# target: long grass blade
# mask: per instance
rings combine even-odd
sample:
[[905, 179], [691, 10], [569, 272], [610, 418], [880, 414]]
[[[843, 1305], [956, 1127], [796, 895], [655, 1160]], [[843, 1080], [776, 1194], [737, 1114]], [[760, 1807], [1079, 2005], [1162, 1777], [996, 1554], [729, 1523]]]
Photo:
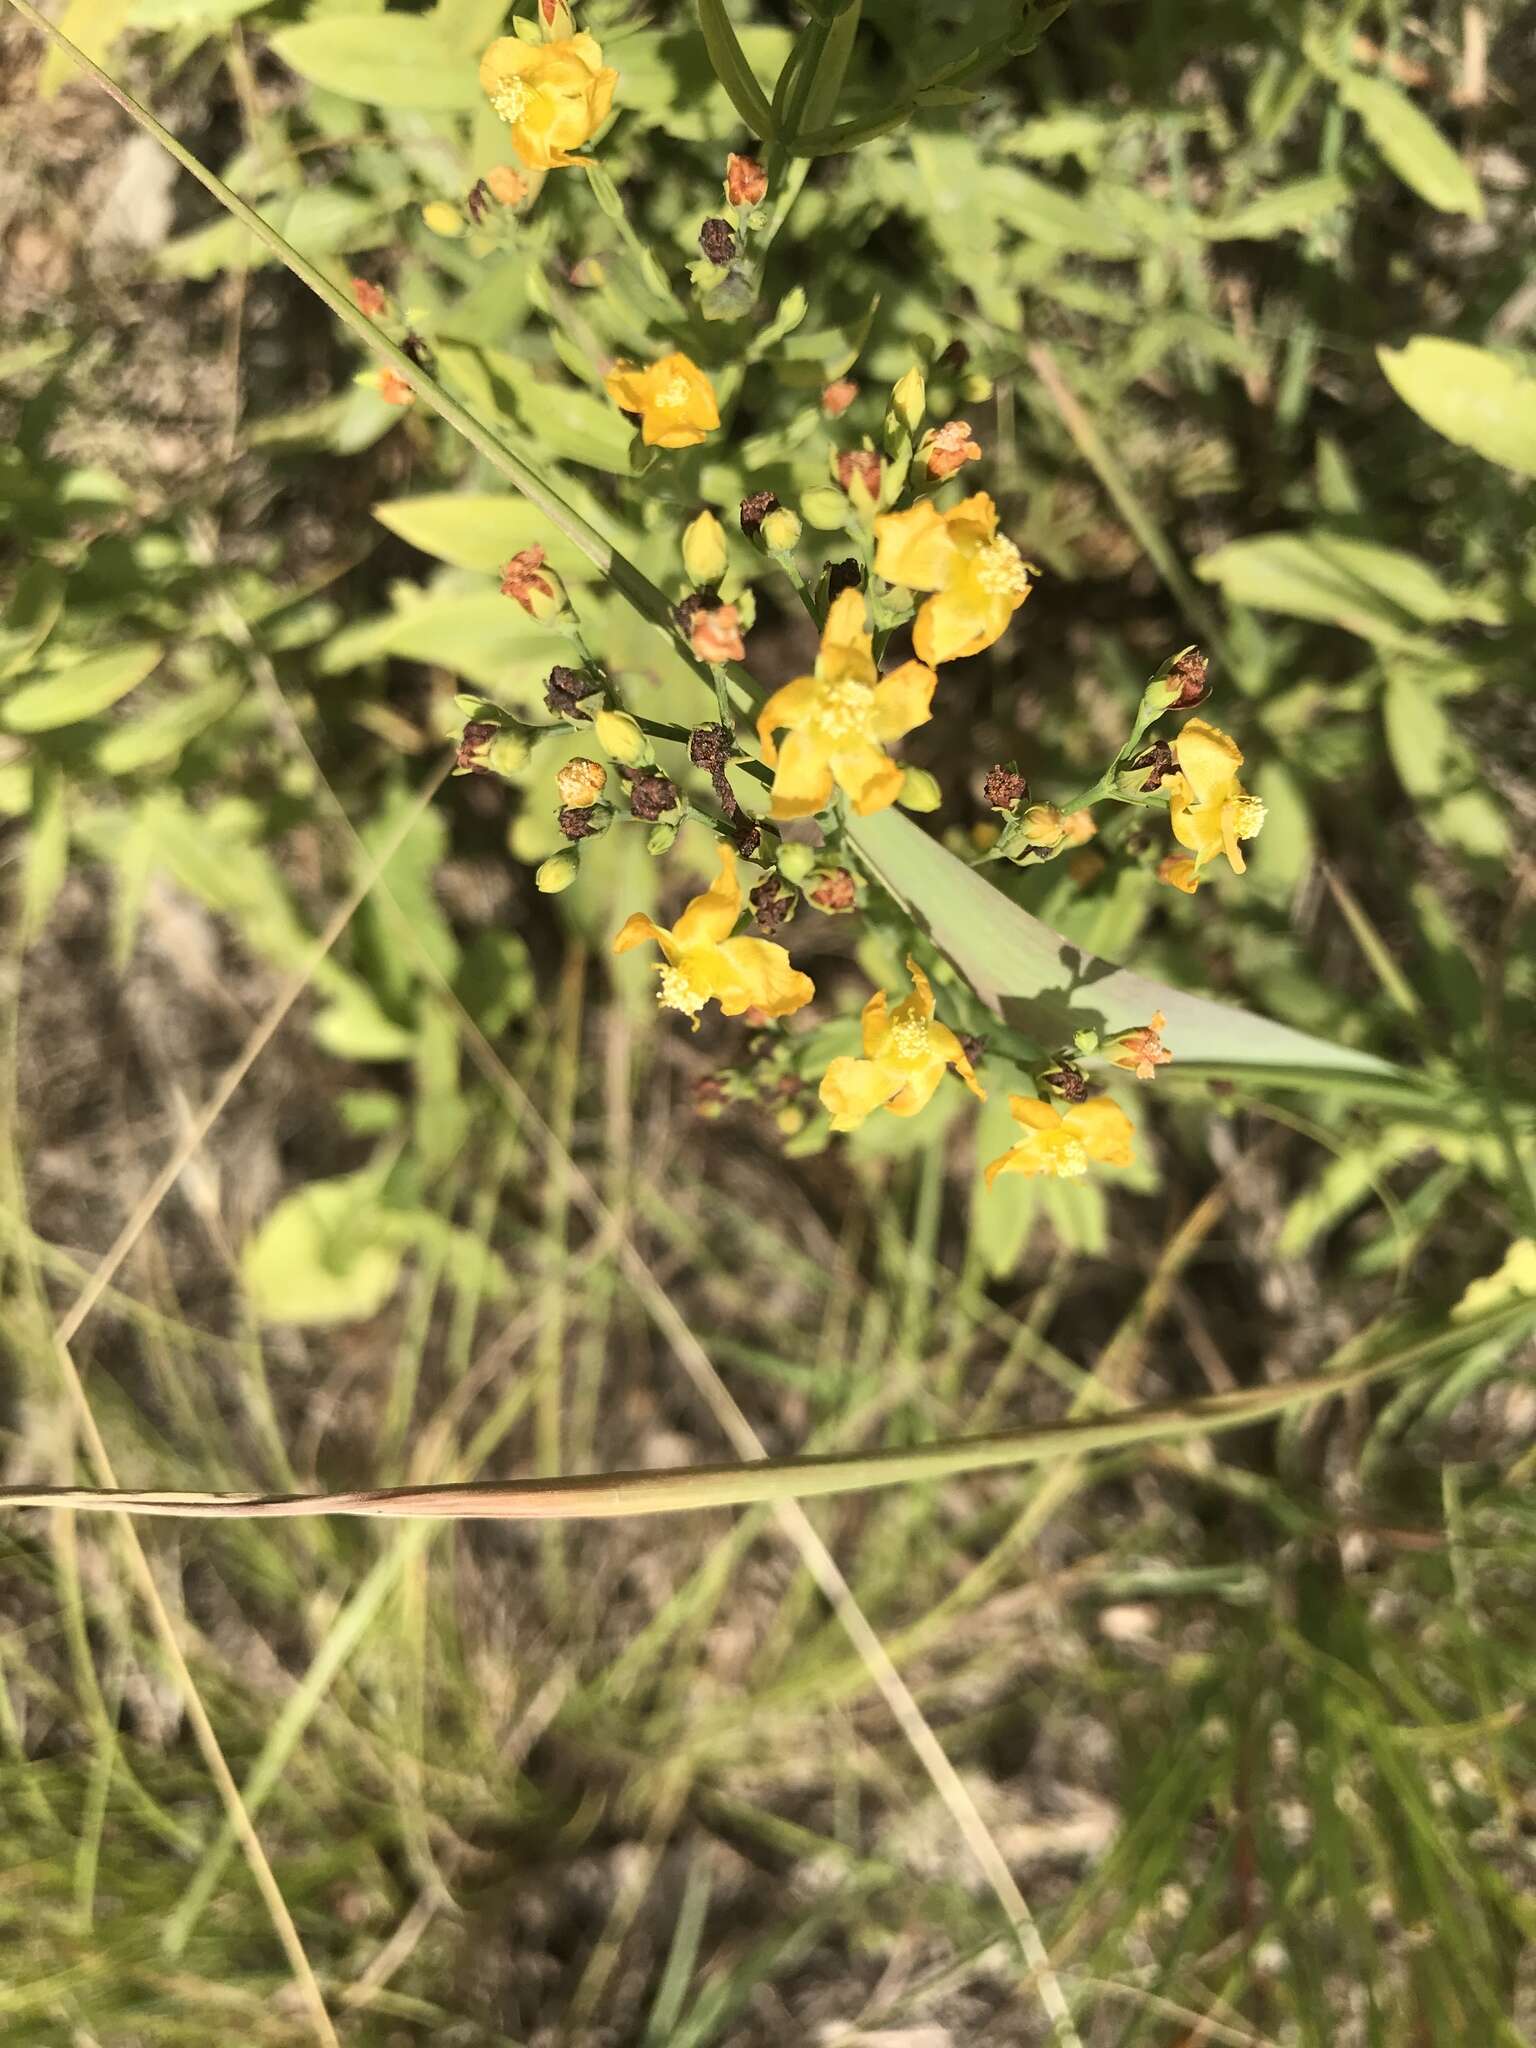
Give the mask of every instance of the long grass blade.
[[215, 1493], [14, 1486], [0, 1489], [0, 1507], [48, 1507], [191, 1519], [260, 1519], [330, 1515], [481, 1520], [592, 1520], [674, 1513], [858, 1492], [1033, 1465], [1163, 1440], [1206, 1436], [1257, 1422], [1395, 1374], [1441, 1360], [1536, 1321], [1536, 1304], [1524, 1301], [1458, 1324], [1337, 1373], [1046, 1426], [850, 1456], [822, 1455], [509, 1482], [483, 1481], [297, 1494]]

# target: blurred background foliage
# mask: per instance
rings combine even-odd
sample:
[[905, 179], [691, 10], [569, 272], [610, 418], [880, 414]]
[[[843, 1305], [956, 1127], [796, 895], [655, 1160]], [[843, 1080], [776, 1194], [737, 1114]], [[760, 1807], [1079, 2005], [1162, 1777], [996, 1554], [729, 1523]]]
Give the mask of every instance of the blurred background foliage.
[[[682, 838], [672, 873], [616, 829], [556, 901], [535, 895], [529, 866], [555, 847], [552, 746], [517, 790], [474, 777], [430, 789], [467, 692], [532, 716], [565, 645], [497, 592], [507, 554], [542, 541], [634, 709], [694, 724], [711, 702], [682, 661], [435, 417], [384, 403], [356, 346], [241, 227], [13, 22], [0, 191], [8, 280], [0, 344], [0, 809], [7, 820], [6, 1476], [67, 1473], [75, 1445], [46, 1331], [287, 975], [308, 991], [80, 1340], [92, 1396], [124, 1471], [143, 1484], [383, 1483], [420, 1467], [582, 1469], [722, 1454], [616, 1247], [635, 1243], [773, 1448], [844, 1448], [1052, 1417], [1089, 1398], [1161, 1399], [1315, 1369], [1381, 1323], [1431, 1329], [1533, 1222], [1531, 898], [1536, 49], [1523, 11], [1494, 5], [1080, 0], [1066, 9], [865, 0], [836, 117], [910, 116], [849, 154], [782, 160], [738, 318], [689, 279], [729, 150], [749, 143], [688, 6], [581, 6], [621, 79], [599, 186], [559, 171], [475, 224], [464, 195], [509, 153], [474, 76], [501, 5], [69, 0], [61, 23], [328, 275], [379, 282], [445, 382], [672, 593], [682, 525], [706, 502], [728, 519], [734, 582], [757, 585], [748, 665], [769, 686], [799, 669], [807, 628], [729, 516], [749, 490], [795, 502], [880, 421], [893, 379], [923, 363], [934, 417], [971, 420], [991, 492], [1041, 583], [998, 648], [946, 673], [941, 713], [908, 747], [946, 791], [933, 831], [974, 848], [986, 765], [1015, 757], [1045, 797], [1093, 777], [1167, 652], [1196, 637], [1270, 816], [1247, 878], [1176, 897], [1131, 834], [1003, 885], [1079, 944], [1433, 1074], [1451, 1111], [1157, 1081], [1137, 1168], [1094, 1187], [975, 1186], [1002, 1133], [955, 1102], [817, 1155], [798, 1070], [764, 1045], [723, 1117], [695, 1115], [736, 1041], [658, 1031], [647, 976], [599, 957], [623, 911], [676, 898], [709, 851]], [[1510, 1339], [1294, 1430], [816, 1511], [1031, 1900], [1084, 2042], [1430, 2043], [1532, 2036], [1530, 1357]], [[237, 1530], [153, 1546], [197, 1675], [348, 2042], [998, 2042], [1050, 2038], [997, 1911], [811, 1584], [751, 1516], [634, 1532]], [[0, 1531], [3, 2010], [27, 2043], [312, 2039], [109, 1537], [58, 1522]], [[727, 431], [640, 474], [601, 373], [669, 338], [716, 376]], [[804, 913], [794, 929], [833, 1015], [862, 997], [848, 926]], [[768, 0], [728, 10], [769, 89], [805, 18]], [[966, 90], [933, 79], [1021, 23], [1038, 41]], [[318, 966], [316, 935], [391, 844], [383, 877]], [[847, 553], [841, 534], [806, 529], [808, 568]], [[819, 393], [845, 376], [860, 395], [829, 423]], [[511, 1078], [466, 1057], [465, 1013]]]

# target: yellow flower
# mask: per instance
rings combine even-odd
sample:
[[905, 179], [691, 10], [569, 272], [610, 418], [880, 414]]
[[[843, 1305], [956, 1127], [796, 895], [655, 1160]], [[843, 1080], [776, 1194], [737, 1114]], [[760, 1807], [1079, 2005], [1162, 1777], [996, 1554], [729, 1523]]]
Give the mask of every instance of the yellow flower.
[[1239, 841], [1256, 837], [1266, 817], [1263, 802], [1247, 793], [1236, 777], [1244, 757], [1230, 736], [1200, 719], [1191, 719], [1172, 745], [1179, 773], [1170, 780], [1170, 821], [1175, 839], [1195, 856], [1190, 881], [1215, 857], [1224, 853], [1235, 873], [1244, 873], [1246, 864]]
[[618, 955], [653, 939], [664, 953], [658, 1002], [689, 1017], [697, 1030], [699, 1013], [710, 999], [718, 1000], [725, 1016], [737, 1016], [752, 1008], [771, 1018], [785, 1017], [810, 1003], [815, 993], [811, 978], [793, 968], [786, 948], [763, 939], [729, 936], [739, 917], [743, 901], [731, 848], [718, 846], [721, 872], [709, 890], [691, 900], [668, 931], [641, 912], [631, 916], [614, 939], [613, 950]]
[[603, 66], [601, 49], [590, 33], [582, 32], [559, 42], [533, 45], [513, 36], [498, 38], [483, 54], [479, 69], [480, 84], [495, 113], [509, 126], [513, 148], [526, 166], [545, 170], [586, 161], [569, 153], [591, 139], [608, 115], [619, 73]]
[[641, 415], [643, 443], [674, 450], [699, 444], [721, 423], [711, 379], [682, 352], [673, 352], [643, 369], [621, 361], [605, 379], [605, 391], [621, 410]]
[[1002, 1156], [987, 1165], [985, 1177], [989, 1189], [1002, 1174], [1017, 1173], [1027, 1176], [1074, 1177], [1087, 1173], [1090, 1162], [1127, 1167], [1132, 1161], [1133, 1126], [1123, 1109], [1103, 1096], [1071, 1105], [1063, 1112], [1033, 1097], [1014, 1095], [1009, 1098], [1010, 1114], [1026, 1135]]
[[1029, 569], [1011, 541], [997, 533], [997, 508], [988, 493], [978, 491], [943, 514], [927, 499], [905, 512], [887, 514], [876, 520], [876, 573], [889, 582], [932, 594], [918, 611], [913, 643], [920, 660], [933, 665], [975, 654], [996, 643], [1030, 592]]
[[819, 1096], [836, 1132], [855, 1130], [878, 1108], [899, 1116], [915, 1116], [928, 1104], [949, 1066], [979, 1099], [986, 1099], [959, 1039], [949, 1027], [936, 1019], [934, 998], [926, 975], [909, 957], [907, 964], [914, 991], [888, 1012], [885, 992], [877, 992], [864, 1007], [862, 1022], [864, 1058], [840, 1057], [832, 1062], [820, 1085]]
[[[828, 803], [835, 783], [849, 794], [860, 816], [892, 805], [901, 789], [902, 771], [880, 744], [900, 737], [928, 720], [936, 678], [931, 667], [909, 661], [881, 679], [874, 662], [861, 591], [843, 590], [829, 610], [813, 675], [791, 681], [773, 694], [759, 713], [757, 726], [764, 762], [775, 771], [771, 807], [775, 820], [812, 816]], [[790, 732], [781, 752], [773, 736], [782, 727]]]

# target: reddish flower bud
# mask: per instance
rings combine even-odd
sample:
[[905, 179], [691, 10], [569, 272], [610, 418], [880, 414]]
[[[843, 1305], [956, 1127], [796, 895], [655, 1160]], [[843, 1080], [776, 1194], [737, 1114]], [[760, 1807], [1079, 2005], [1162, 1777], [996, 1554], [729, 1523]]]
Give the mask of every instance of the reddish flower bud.
[[731, 152], [728, 156], [725, 186], [727, 200], [734, 206], [756, 206], [766, 197], [768, 189], [767, 174], [756, 158]]

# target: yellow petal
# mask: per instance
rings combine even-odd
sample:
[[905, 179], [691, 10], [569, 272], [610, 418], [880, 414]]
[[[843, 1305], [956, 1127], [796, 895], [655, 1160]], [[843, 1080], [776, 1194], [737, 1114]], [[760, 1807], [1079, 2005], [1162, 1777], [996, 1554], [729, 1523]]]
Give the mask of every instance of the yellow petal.
[[1040, 1170], [1032, 1161], [1028, 1141], [1012, 1147], [1009, 1151], [990, 1162], [985, 1169], [985, 1186], [990, 1190], [1001, 1175], [1017, 1172], [1032, 1176]]
[[837, 782], [851, 797], [855, 811], [861, 816], [870, 815], [894, 803], [902, 785], [902, 769], [873, 742], [863, 741], [840, 747], [830, 757], [831, 770]]
[[872, 639], [867, 627], [865, 599], [861, 589], [849, 588], [840, 592], [829, 609], [822, 633], [821, 644], [824, 653], [840, 651], [865, 659], [871, 657]]
[[861, 1040], [865, 1057], [870, 1060], [879, 1060], [888, 1050], [890, 1039], [890, 1022], [887, 1005], [887, 997], [884, 991], [876, 991], [865, 1004], [861, 1017]]
[[629, 917], [612, 942], [613, 954], [622, 954], [643, 943], [654, 941], [662, 945], [665, 952], [670, 949], [670, 935], [645, 914], [637, 912]]
[[1192, 719], [1184, 727], [1172, 746], [1179, 769], [1186, 779], [1193, 797], [1199, 804], [1220, 803], [1231, 789], [1243, 760], [1242, 752], [1228, 735], [1201, 719]]
[[875, 572], [885, 580], [912, 589], [933, 591], [941, 589], [951, 574], [957, 554], [956, 543], [944, 519], [928, 499], [905, 512], [887, 514], [875, 520], [876, 545]]
[[507, 81], [537, 69], [539, 51], [536, 46], [525, 43], [517, 36], [506, 36], [493, 41], [481, 56], [479, 67], [479, 82], [483, 92], [492, 97]]
[[977, 1079], [969, 1059], [957, 1036], [946, 1024], [936, 1020], [930, 1024], [930, 1043], [936, 1054], [955, 1070], [958, 1076], [978, 1100], [986, 1101], [986, 1092]]
[[1170, 800], [1170, 826], [1177, 841], [1196, 855], [1196, 868], [1202, 867], [1223, 851], [1222, 806], [1218, 804], [1196, 805], [1191, 801], [1186, 780], [1181, 777]]
[[924, 1019], [930, 1020], [935, 1016], [936, 1004], [929, 978], [912, 956], [908, 955], [905, 964], [913, 986], [912, 1000], [916, 1009]]
[[945, 590], [927, 599], [918, 612], [913, 634], [914, 648], [920, 660], [932, 667], [979, 652], [997, 637], [996, 632], [988, 638], [986, 617], [979, 618], [974, 598], [962, 588], [955, 590]]
[[944, 517], [946, 525], [957, 541], [963, 543], [972, 539], [983, 544], [992, 540], [997, 533], [998, 515], [996, 504], [986, 491], [978, 491], [954, 505]]
[[788, 1016], [812, 1001], [816, 990], [809, 976], [794, 968], [786, 948], [773, 942], [748, 936], [727, 939], [714, 949], [711, 961], [713, 989], [726, 1016], [737, 1016], [749, 1009], [758, 1009], [771, 1018]]
[[877, 738], [887, 741], [899, 738], [931, 718], [931, 703], [937, 680], [934, 670], [918, 661], [908, 661], [889, 673], [877, 684], [874, 694], [874, 731]]
[[804, 730], [791, 733], [779, 754], [771, 795], [771, 812], [774, 819], [784, 821], [813, 815], [825, 807], [832, 795], [833, 779], [826, 743], [817, 735]]
[[1063, 1126], [1081, 1141], [1092, 1160], [1102, 1164], [1124, 1167], [1132, 1164], [1134, 1127], [1123, 1109], [1107, 1097], [1097, 1097], [1088, 1101], [1072, 1105], [1061, 1119]]
[[915, 1071], [907, 1069], [905, 1085], [884, 1105], [888, 1112], [898, 1116], [908, 1117], [917, 1115], [929, 1104], [946, 1071], [945, 1061], [936, 1057]]
[[1054, 1131], [1062, 1122], [1061, 1114], [1051, 1105], [1035, 1098], [1012, 1093], [1009, 1098], [1010, 1115], [1016, 1123], [1028, 1130], [1039, 1132]]
[[577, 59], [584, 70], [594, 78], [602, 71], [602, 54], [600, 46], [589, 31], [581, 31], [553, 47]]
[[649, 372], [634, 365], [620, 362], [604, 379], [604, 388], [607, 394], [620, 409], [627, 412], [640, 413], [644, 409], [649, 382]]
[[720, 872], [710, 889], [690, 900], [673, 927], [672, 936], [680, 947], [690, 948], [723, 940], [730, 934], [740, 914], [743, 893], [736, 875], [734, 854], [729, 846], [717, 842]]
[[803, 723], [815, 708], [821, 687], [814, 676], [802, 676], [783, 685], [768, 698], [758, 714], [757, 729], [763, 761], [770, 767], [777, 765], [778, 753], [774, 735], [779, 729], [792, 729]]
[[879, 1061], [856, 1059], [844, 1056], [832, 1061], [820, 1085], [819, 1098], [829, 1115], [833, 1131], [844, 1132], [858, 1128], [872, 1112], [880, 1108], [902, 1089], [906, 1078], [900, 1071]]

